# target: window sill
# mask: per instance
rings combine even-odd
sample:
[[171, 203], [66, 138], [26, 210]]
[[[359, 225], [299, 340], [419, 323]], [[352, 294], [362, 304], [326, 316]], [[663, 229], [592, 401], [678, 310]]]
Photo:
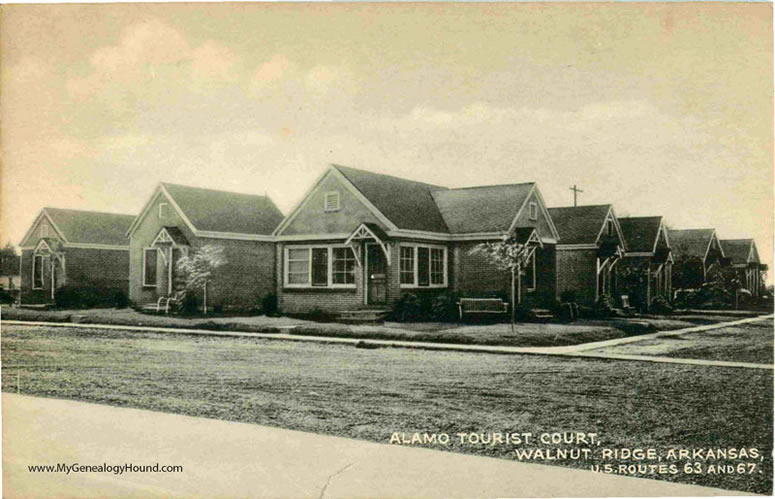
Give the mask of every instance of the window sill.
[[154, 289], [158, 287], [159, 286], [155, 285], [143, 284], [142, 288]]
[[421, 286], [417, 285], [401, 284], [400, 287], [402, 289], [441, 289], [448, 288], [448, 284], [441, 285], [437, 285]]
[[285, 286], [281, 289], [286, 293], [298, 293], [303, 294], [322, 293], [326, 294], [333, 293], [357, 293], [357, 286], [351, 286], [322, 287], [304, 286]]

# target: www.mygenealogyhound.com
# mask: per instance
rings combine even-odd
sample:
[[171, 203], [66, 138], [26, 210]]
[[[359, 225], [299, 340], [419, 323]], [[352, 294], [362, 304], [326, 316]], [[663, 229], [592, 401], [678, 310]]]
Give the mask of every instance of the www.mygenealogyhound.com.
[[118, 475], [126, 473], [179, 473], [183, 471], [183, 465], [162, 465], [158, 463], [150, 465], [137, 465], [130, 463], [126, 463], [122, 465], [109, 465], [105, 463], [97, 465], [86, 465], [78, 463], [68, 464], [62, 463], [58, 463], [54, 465], [29, 465], [27, 470], [31, 473], [64, 473], [69, 475], [71, 473], [110, 473]]

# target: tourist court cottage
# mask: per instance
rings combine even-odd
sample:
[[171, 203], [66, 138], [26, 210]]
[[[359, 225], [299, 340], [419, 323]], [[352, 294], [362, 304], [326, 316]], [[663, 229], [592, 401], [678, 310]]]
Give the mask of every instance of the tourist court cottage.
[[57, 290], [65, 286], [76, 288], [96, 290], [105, 297], [113, 297], [119, 292], [126, 294], [129, 276], [129, 246], [125, 234], [135, 217], [128, 215], [52, 208], [48, 207], [41, 210], [21, 242], [21, 302], [27, 304], [45, 304], [55, 301]]
[[626, 217], [618, 219], [627, 245], [627, 250], [622, 261], [617, 270], [617, 294], [627, 294], [632, 304], [648, 309], [655, 297], [661, 297], [668, 301], [672, 301], [672, 268], [673, 260], [668, 233], [661, 215], [649, 217]]
[[626, 252], [626, 242], [612, 205], [603, 205], [548, 208], [548, 211], [559, 233], [560, 241], [556, 247], [557, 285], [558, 297], [589, 306], [593, 304], [603, 295], [613, 295], [616, 291], [616, 266]]
[[472, 251], [479, 243], [500, 240], [504, 234], [510, 234], [530, 247], [529, 262], [519, 280], [519, 296], [524, 301], [554, 299], [557, 291], [555, 249], [559, 236], [536, 184], [527, 183], [452, 189], [332, 164], [275, 230], [277, 266], [277, 291], [280, 308], [286, 312], [305, 312], [316, 309], [339, 311], [368, 307], [383, 307], [395, 302], [403, 293], [436, 294], [447, 292], [480, 297], [509, 297], [511, 282], [510, 274], [495, 267], [485, 256]]
[[715, 229], [683, 229], [679, 230], [669, 230], [668, 234], [674, 259], [682, 259], [686, 263], [681, 266], [681, 273], [678, 272], [678, 266], [674, 266], [673, 273], [673, 287], [677, 289], [696, 289], [706, 282], [709, 272], [725, 264], [725, 255]]
[[272, 232], [284, 217], [269, 197], [198, 188], [160, 182], [142, 210], [124, 233], [129, 242], [128, 274], [130, 300], [137, 304], [154, 304], [162, 297], [174, 297], [186, 284], [175, 266], [179, 259], [206, 245], [222, 247], [225, 264], [215, 270], [207, 289], [207, 301], [209, 305], [243, 309], [255, 307], [266, 294], [274, 292], [275, 287], [274, 278], [275, 256]]
[[736, 273], [743, 287], [749, 291], [754, 296], [760, 296], [763, 285], [762, 273], [768, 270], [767, 265], [761, 263], [756, 245], [754, 239], [731, 239], [729, 240], [721, 240], [720, 243], [727, 262]]

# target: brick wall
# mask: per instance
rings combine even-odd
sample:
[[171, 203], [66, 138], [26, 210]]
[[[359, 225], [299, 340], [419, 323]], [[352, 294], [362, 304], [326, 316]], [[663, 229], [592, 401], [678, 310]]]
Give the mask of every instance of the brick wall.
[[575, 298], [577, 303], [588, 305], [594, 304], [596, 297], [597, 249], [562, 249], [557, 251], [557, 282], [558, 298], [564, 291], [571, 291], [575, 293]]

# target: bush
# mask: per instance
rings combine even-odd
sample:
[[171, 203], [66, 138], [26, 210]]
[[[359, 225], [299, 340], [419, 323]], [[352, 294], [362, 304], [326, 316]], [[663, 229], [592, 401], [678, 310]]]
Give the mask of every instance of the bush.
[[278, 314], [278, 296], [274, 293], [267, 293], [262, 297], [261, 302], [261, 309], [264, 314], [268, 316], [274, 316]]
[[122, 290], [117, 290], [114, 296], [114, 303], [116, 308], [125, 308], [129, 306], [129, 301], [127, 295]]
[[576, 302], [576, 295], [575, 291], [571, 290], [564, 290], [560, 295], [560, 301], [563, 303], [569, 303]]
[[392, 310], [388, 315], [391, 320], [403, 322], [430, 321], [447, 321], [456, 320], [457, 314], [457, 296], [453, 293], [443, 293], [438, 295], [426, 294], [417, 295], [412, 293], [404, 293], [394, 304]]
[[672, 307], [669, 303], [664, 297], [660, 296], [656, 296], [651, 300], [651, 304], [650, 311], [657, 314], [668, 314], [672, 312]]
[[196, 294], [192, 293], [185, 293], [178, 305], [178, 312], [183, 315], [197, 315], [200, 311], [200, 301]]
[[14, 297], [9, 291], [4, 289], [0, 289], [0, 304], [10, 304], [14, 302], [15, 301]]
[[610, 317], [615, 309], [613, 299], [610, 295], [604, 294], [598, 297], [595, 303], [594, 310], [593, 314], [597, 317]]

